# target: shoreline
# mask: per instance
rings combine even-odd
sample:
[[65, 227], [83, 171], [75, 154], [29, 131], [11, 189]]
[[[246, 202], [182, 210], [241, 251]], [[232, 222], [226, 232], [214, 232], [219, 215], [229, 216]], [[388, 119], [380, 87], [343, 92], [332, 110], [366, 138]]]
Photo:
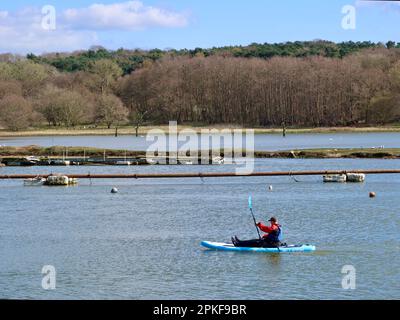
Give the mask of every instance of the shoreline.
[[[127, 157], [134, 158], [146, 158], [146, 151], [131, 151], [112, 149], [105, 149], [85, 147], [70, 147], [58, 146], [50, 147], [28, 146], [22, 147], [0, 147], [0, 161], [6, 159], [17, 159], [32, 156], [42, 158], [62, 158], [66, 159], [77, 158], [110, 158], [110, 157], [123, 159]], [[303, 149], [280, 151], [254, 151], [254, 159], [280, 158], [287, 159], [327, 159], [342, 158], [365, 159], [400, 159], [400, 148], [390, 148], [384, 149], [368, 148], [346, 149]], [[178, 158], [188, 158], [191, 156], [187, 154]], [[165, 155], [165, 152], [160, 152], [159, 156]], [[200, 157], [201, 151], [198, 152]], [[224, 156], [222, 152], [220, 156]]]
[[[116, 128], [106, 129], [107, 128], [89, 129], [80, 128], [74, 129], [67, 129], [37, 129], [18, 131], [0, 130], [0, 138], [30, 137], [41, 136], [114, 136]], [[400, 126], [384, 126], [380, 127], [335, 127], [313, 128], [286, 128], [286, 134], [318, 134], [341, 133], [383, 133], [400, 132]], [[254, 130], [255, 134], [282, 134], [282, 128], [244, 128], [237, 126], [224, 126], [220, 125], [199, 127], [201, 126], [187, 126], [183, 125], [178, 127], [178, 130], [189, 129], [193, 130], [197, 133], [201, 133], [202, 130], [219, 129], [217, 130], [228, 129], [233, 129]], [[146, 126], [139, 129], [138, 134], [142, 136], [155, 129], [160, 129], [168, 132], [168, 125], [163, 125], [161, 126]], [[129, 135], [134, 136], [136, 131], [131, 127], [122, 127], [118, 129], [118, 135], [125, 136]]]

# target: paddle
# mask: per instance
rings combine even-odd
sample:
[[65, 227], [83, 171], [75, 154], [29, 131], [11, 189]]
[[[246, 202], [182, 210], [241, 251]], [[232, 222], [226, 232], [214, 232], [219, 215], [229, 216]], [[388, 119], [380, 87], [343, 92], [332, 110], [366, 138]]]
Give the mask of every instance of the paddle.
[[257, 232], [260, 240], [262, 239], [259, 231], [255, 217], [253, 213], [252, 202], [252, 198], [253, 197], [249, 196], [248, 203], [251, 214], [253, 218], [254, 223], [256, 227]]

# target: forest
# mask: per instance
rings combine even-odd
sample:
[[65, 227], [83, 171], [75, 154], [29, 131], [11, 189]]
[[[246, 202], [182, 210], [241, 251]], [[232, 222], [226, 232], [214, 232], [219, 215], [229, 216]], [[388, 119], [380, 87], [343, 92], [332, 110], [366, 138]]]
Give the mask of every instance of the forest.
[[275, 44], [256, 44], [208, 49], [182, 50], [107, 50], [101, 47], [94, 47], [89, 50], [70, 53], [51, 53], [38, 56], [30, 54], [25, 57], [8, 54], [0, 54], [0, 126], [13, 131], [46, 126], [52, 127], [101, 126], [111, 127], [129, 125], [138, 128], [145, 124], [163, 124], [176, 119], [179, 123], [200, 125], [231, 124], [249, 127], [276, 127], [284, 124], [290, 127], [320, 127], [386, 125], [400, 122], [400, 44], [393, 42], [385, 43], [357, 42], [335, 43], [323, 41]]

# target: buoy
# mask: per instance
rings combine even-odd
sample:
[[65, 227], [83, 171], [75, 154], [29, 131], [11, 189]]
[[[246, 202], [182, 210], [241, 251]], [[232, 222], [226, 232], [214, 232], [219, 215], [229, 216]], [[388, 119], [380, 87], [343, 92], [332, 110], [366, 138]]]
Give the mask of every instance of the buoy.
[[271, 184], [268, 189], [270, 190], [268, 191], [273, 191], [273, 186]]
[[118, 193], [118, 189], [116, 188], [112, 188], [111, 191], [111, 193], [115, 194]]
[[374, 192], [370, 192], [369, 195], [370, 198], [375, 198], [376, 197], [376, 193]]

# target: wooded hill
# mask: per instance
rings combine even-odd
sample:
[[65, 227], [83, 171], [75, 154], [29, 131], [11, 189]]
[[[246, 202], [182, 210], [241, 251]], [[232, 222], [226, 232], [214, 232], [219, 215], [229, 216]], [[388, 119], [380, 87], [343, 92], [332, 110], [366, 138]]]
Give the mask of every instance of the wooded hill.
[[270, 127], [279, 126], [284, 122], [287, 126], [306, 127], [364, 125], [382, 125], [400, 121], [400, 45], [390, 41], [386, 44], [366, 42], [349, 42], [337, 44], [323, 41], [275, 44], [255, 44], [244, 46], [188, 50], [124, 50], [110, 51], [99, 47], [86, 51], [71, 53], [59, 53], [22, 57], [4, 54], [0, 56], [0, 121], [3, 126], [13, 131], [41, 125], [74, 127], [78, 125], [105, 126], [128, 124], [138, 127], [144, 123], [159, 124], [174, 120], [181, 123], [206, 124], [235, 124], [254, 127]]

